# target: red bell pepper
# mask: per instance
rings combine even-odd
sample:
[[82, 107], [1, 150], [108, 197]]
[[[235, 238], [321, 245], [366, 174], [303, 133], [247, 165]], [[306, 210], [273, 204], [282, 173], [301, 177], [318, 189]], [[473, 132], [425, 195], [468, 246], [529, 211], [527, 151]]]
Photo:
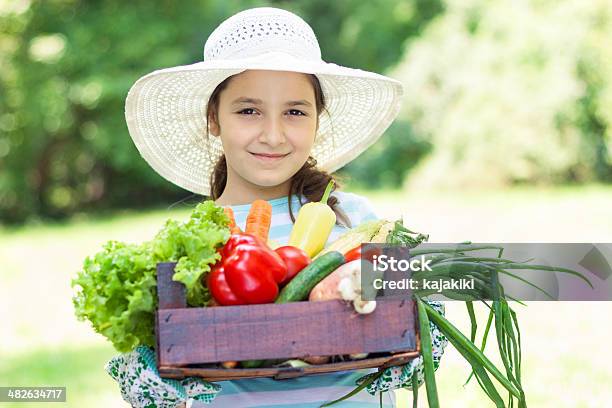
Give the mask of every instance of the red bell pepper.
[[215, 266], [209, 275], [209, 286], [211, 293], [216, 301], [223, 305], [250, 304], [271, 303], [276, 299], [279, 289], [279, 283], [283, 281], [287, 275], [287, 268], [280, 256], [254, 236], [247, 234], [233, 234], [221, 251], [222, 258], [219, 264]]
[[304, 250], [293, 246], [282, 246], [274, 250], [283, 260], [287, 268], [287, 276], [280, 284], [281, 287], [285, 285], [290, 281], [303, 269], [312, 261]]
[[228, 284], [225, 277], [225, 272], [221, 262], [216, 264], [208, 275], [207, 284], [213, 298], [219, 305], [242, 305], [247, 303], [244, 300], [236, 296]]
[[378, 246], [369, 246], [368, 250], [362, 257], [362, 250], [363, 244], [348, 251], [345, 255], [345, 263], [355, 260], [363, 258], [371, 262], [374, 256], [378, 254], [378, 256], [382, 254], [381, 248]]
[[232, 255], [236, 247], [246, 243], [260, 246], [264, 245], [261, 240], [257, 237], [253, 235], [243, 233], [239, 234], [232, 234], [221, 250], [222, 260]]
[[361, 257], [361, 252], [362, 250], [361, 245], [358, 246], [348, 251], [345, 255], [345, 262], [349, 263], [348, 262], [362, 258]]

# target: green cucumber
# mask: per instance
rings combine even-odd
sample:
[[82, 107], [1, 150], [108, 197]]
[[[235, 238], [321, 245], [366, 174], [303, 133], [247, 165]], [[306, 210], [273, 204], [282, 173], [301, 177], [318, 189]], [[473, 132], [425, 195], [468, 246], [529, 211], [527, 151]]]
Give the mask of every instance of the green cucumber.
[[311, 290], [322, 280], [346, 261], [343, 254], [337, 251], [330, 251], [314, 260], [294, 277], [282, 290], [275, 301], [275, 303], [280, 304], [292, 302], [302, 301], [307, 299]]

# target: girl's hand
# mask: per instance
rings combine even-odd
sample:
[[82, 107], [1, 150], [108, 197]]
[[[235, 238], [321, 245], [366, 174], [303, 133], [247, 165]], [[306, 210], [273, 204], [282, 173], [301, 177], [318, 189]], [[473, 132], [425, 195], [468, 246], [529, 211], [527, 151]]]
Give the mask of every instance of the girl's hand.
[[[424, 381], [423, 363], [421, 355], [405, 365], [401, 366], [395, 366], [387, 368], [382, 376], [366, 387], [367, 392], [372, 395], [378, 394], [376, 393], [402, 388], [412, 389], [412, 376], [416, 371], [419, 387]], [[430, 322], [430, 330], [432, 342], [432, 349], [434, 369], [437, 370], [441, 358], [448, 343], [447, 339], [434, 324]], [[443, 315], [445, 314], [445, 308], [443, 303], [438, 301], [426, 301], [429, 305]], [[355, 384], [360, 385], [363, 381], [378, 373], [372, 373], [358, 379]]]
[[209, 404], [221, 389], [219, 385], [204, 381], [198, 378], [187, 378], [181, 381], [161, 378], [156, 367], [154, 350], [144, 346], [139, 346], [134, 351], [114, 357], [107, 364], [105, 369], [112, 378], [119, 383], [120, 388], [123, 399], [134, 407], [139, 408], [154, 406], [160, 408], [172, 408], [185, 407], [188, 400], [198, 400]]

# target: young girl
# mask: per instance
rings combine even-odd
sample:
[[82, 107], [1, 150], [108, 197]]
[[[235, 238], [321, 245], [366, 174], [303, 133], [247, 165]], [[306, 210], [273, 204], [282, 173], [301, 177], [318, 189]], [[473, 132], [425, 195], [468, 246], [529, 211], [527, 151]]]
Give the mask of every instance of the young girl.
[[[281, 245], [286, 244], [297, 213], [304, 203], [320, 200], [328, 183], [333, 177], [330, 173], [350, 162], [378, 139], [397, 115], [402, 86], [395, 80], [373, 73], [342, 67], [322, 61], [317, 40], [310, 27], [298, 16], [276, 8], [255, 8], [238, 13], [221, 24], [211, 35], [205, 45], [204, 62], [156, 71], [138, 80], [130, 91], [126, 103], [126, 118], [130, 133], [141, 154], [155, 170], [172, 182], [186, 189], [209, 197], [219, 205], [232, 207], [237, 223], [243, 230], [251, 202], [257, 199], [268, 200], [272, 206], [270, 239]], [[282, 380], [263, 378], [226, 381], [214, 384], [191, 378], [180, 382], [158, 378], [152, 349], [140, 347], [133, 352], [113, 358], [106, 369], [120, 384], [123, 397], [134, 406], [175, 407], [198, 400], [222, 407], [316, 407], [346, 394], [375, 369], [339, 372]], [[327, 202], [337, 215], [337, 222], [327, 242], [332, 242], [343, 232], [377, 216], [367, 198], [336, 190]], [[423, 377], [420, 357], [406, 366], [389, 368], [383, 377], [339, 406], [379, 407], [380, 401], [377, 392], [410, 386], [413, 371]], [[436, 367], [446, 342], [432, 325]], [[394, 392], [385, 392], [382, 401], [384, 407], [395, 407]]]

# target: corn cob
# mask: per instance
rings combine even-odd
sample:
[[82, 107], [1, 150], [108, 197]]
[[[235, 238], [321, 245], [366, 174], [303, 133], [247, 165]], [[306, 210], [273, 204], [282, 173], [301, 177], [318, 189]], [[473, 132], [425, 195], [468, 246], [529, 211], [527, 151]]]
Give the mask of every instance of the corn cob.
[[386, 221], [381, 227], [377, 233], [369, 240], [369, 242], [374, 243], [386, 243], [387, 237], [394, 229], [395, 227], [395, 222], [390, 221]]
[[367, 221], [341, 235], [338, 239], [322, 250], [314, 259], [315, 259], [324, 254], [331, 251], [337, 251], [343, 254], [363, 243], [371, 242], [371, 239], [377, 234], [378, 234], [382, 227], [387, 224], [391, 224], [391, 231], [393, 226], [393, 222], [385, 220], [370, 220], [372, 221]]

